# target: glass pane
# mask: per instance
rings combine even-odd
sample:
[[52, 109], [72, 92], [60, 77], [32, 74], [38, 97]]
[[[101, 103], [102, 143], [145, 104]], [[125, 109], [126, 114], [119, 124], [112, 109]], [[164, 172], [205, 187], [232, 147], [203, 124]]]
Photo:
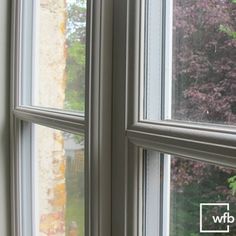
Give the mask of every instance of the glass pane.
[[[23, 182], [25, 186], [24, 196], [23, 199], [29, 199], [26, 203], [24, 215], [25, 220], [24, 225], [24, 235], [51, 236], [84, 236], [85, 214], [85, 206], [84, 177], [85, 173], [84, 160], [84, 135], [77, 135], [37, 125], [31, 127], [31, 140], [27, 137], [25, 148], [28, 144], [28, 152], [24, 151], [23, 175], [28, 175], [32, 181], [27, 184], [27, 179]], [[29, 211], [30, 201], [32, 196], [32, 206], [31, 213]], [[31, 149], [29, 152], [29, 140], [31, 143]], [[27, 211], [31, 217], [27, 219]], [[32, 229], [29, 229], [31, 227], [29, 222], [32, 222]], [[30, 230], [34, 233], [27, 234]]]
[[[149, 120], [157, 121], [162, 119], [171, 120], [176, 120], [207, 123], [236, 125], [236, 72], [235, 68], [236, 58], [236, 2], [232, 0], [224, 0], [220, 1], [210, 0], [197, 1], [193, 0], [169, 0], [165, 1], [165, 6], [161, 8], [161, 1], [151, 0], [146, 1], [145, 33], [145, 64], [144, 97], [141, 98], [143, 102], [143, 114], [142, 118]], [[162, 15], [165, 20], [165, 27], [161, 28], [160, 9], [166, 9]], [[159, 38], [163, 35], [164, 40]]]
[[174, 0], [173, 19], [173, 70], [172, 74], [173, 78], [172, 119], [228, 124], [236, 124], [236, 71], [235, 67], [236, 59], [236, 2], [232, 0], [212, 1], [190, 1]]
[[205, 233], [208, 235], [218, 235], [216, 231], [222, 235], [236, 235], [236, 171], [235, 169], [194, 160], [187, 159], [180, 157], [167, 155], [153, 151], [145, 151], [144, 192], [144, 196], [145, 212], [144, 216], [145, 224], [145, 229], [143, 235], [148, 236], [158, 235], [165, 236], [199, 236]]
[[23, 31], [23, 43], [22, 47], [23, 53], [23, 65], [22, 69], [23, 81], [23, 92], [22, 103], [25, 105], [30, 105], [49, 108], [69, 110], [70, 111], [84, 112], [85, 100], [85, 90], [86, 32], [86, 0], [33, 0], [35, 1], [24, 0]]

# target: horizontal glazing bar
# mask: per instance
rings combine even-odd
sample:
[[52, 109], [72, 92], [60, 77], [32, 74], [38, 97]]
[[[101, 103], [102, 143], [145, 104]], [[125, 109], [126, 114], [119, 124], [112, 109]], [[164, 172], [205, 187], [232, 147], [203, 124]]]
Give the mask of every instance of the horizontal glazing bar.
[[236, 140], [236, 130], [232, 129], [215, 128], [207, 126], [201, 126], [176, 123], [172, 122], [163, 122], [156, 124], [147, 123], [143, 122], [138, 123], [128, 127], [128, 130], [140, 132], [150, 134], [150, 136], [163, 136], [168, 137], [174, 139], [184, 139], [191, 141], [195, 141], [204, 143], [230, 147], [235, 148]]
[[40, 124], [51, 127], [56, 128], [75, 133], [82, 132], [86, 131], [85, 130], [85, 121], [83, 117], [76, 115], [72, 113], [64, 113], [57, 111], [34, 108], [25, 107], [21, 107], [13, 110], [13, 114], [19, 119], [28, 121], [33, 123]]
[[[171, 128], [165, 132], [156, 130], [152, 132], [146, 132], [143, 130], [132, 129], [127, 130], [127, 136], [131, 142], [138, 146], [151, 149], [156, 150], [170, 154], [180, 155], [189, 158], [199, 159], [204, 161], [216, 163], [229, 166], [236, 166], [236, 146], [234, 145], [236, 141], [231, 138], [230, 145], [223, 144], [223, 140], [226, 141], [227, 139], [222, 137], [222, 143], [216, 142], [218, 133], [215, 138], [198, 134], [199, 140], [196, 139], [196, 133], [191, 135], [189, 134], [184, 137], [183, 134], [179, 134], [179, 136], [172, 134]], [[202, 140], [200, 141], [201, 136]]]

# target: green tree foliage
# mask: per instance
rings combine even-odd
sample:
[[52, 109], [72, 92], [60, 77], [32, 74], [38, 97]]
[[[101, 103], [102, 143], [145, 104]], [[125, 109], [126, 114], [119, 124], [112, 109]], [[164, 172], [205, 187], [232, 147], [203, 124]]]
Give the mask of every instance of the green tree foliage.
[[220, 25], [219, 29], [220, 31], [225, 33], [230, 37], [234, 39], [236, 39], [236, 32], [231, 29], [230, 28], [230, 27], [222, 25]]
[[[80, 0], [72, 4], [68, 2], [67, 9], [67, 23], [66, 27], [67, 47], [66, 76], [65, 100], [64, 104], [65, 108], [74, 111], [79, 111], [84, 112], [85, 108], [85, 87], [86, 43], [86, 0]], [[84, 166], [80, 161], [78, 169], [72, 168], [73, 170], [68, 168], [73, 166], [71, 158], [67, 158], [66, 179], [67, 200], [66, 207], [66, 235], [72, 235], [69, 233], [71, 225], [75, 224], [77, 228], [77, 234], [82, 236], [84, 233], [84, 216], [85, 212], [84, 207]], [[84, 137], [80, 135], [73, 135], [71, 138], [78, 144], [83, 145]], [[78, 161], [85, 154], [80, 150], [76, 150], [74, 159]]]
[[85, 97], [85, 44], [79, 41], [75, 41], [70, 44], [70, 45], [68, 49], [67, 66], [66, 65], [67, 77], [67, 84], [65, 96], [65, 105], [67, 109], [80, 111], [84, 111]]
[[67, 59], [66, 68], [67, 84], [65, 94], [65, 108], [68, 109], [78, 111], [84, 111], [85, 105], [85, 80], [86, 48], [86, 43], [85, 45], [86, 37], [86, 1], [82, 0], [73, 4], [68, 4], [67, 9]]
[[85, 45], [86, 37], [86, 2], [85, 0], [81, 0], [76, 3], [72, 4], [68, 4], [67, 11], [67, 20], [68, 18], [67, 25], [68, 41], [70, 42], [79, 41], [84, 43]]
[[228, 179], [229, 186], [232, 190], [234, 196], [236, 192], [236, 176], [233, 176]]

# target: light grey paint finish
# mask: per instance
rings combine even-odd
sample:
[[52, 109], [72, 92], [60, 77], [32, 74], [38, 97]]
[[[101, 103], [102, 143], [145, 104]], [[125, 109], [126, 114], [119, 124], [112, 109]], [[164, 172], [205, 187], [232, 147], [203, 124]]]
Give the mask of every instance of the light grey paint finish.
[[108, 0], [88, 0], [87, 29], [87, 62], [86, 85], [86, 106], [85, 117], [69, 112], [25, 106], [22, 106], [20, 102], [21, 92], [20, 84], [21, 66], [21, 36], [22, 28], [21, 24], [22, 4], [22, 0], [14, 0], [13, 15], [12, 48], [12, 85], [11, 89], [12, 93], [12, 146], [15, 147], [12, 151], [12, 176], [12, 202], [13, 210], [12, 227], [14, 236], [25, 236], [22, 232], [22, 209], [21, 182], [21, 165], [20, 161], [23, 157], [21, 155], [21, 133], [19, 129], [19, 125], [22, 120], [71, 132], [84, 132], [86, 139], [85, 145], [86, 165], [85, 176], [86, 174], [86, 194], [85, 209], [86, 225], [85, 236], [111, 236], [111, 231], [111, 165], [111, 101], [112, 45], [112, 1]]
[[[126, 236], [125, 227], [126, 229], [126, 211], [125, 209], [127, 204], [126, 201], [126, 181], [127, 169], [126, 158], [127, 154], [126, 145], [126, 139], [124, 130], [126, 129], [125, 111], [126, 97], [126, 82], [125, 80], [127, 71], [126, 70], [126, 41], [127, 43], [126, 36], [127, 38], [126, 30], [127, 8], [127, 1], [123, 0], [114, 0], [114, 18], [113, 55], [113, 102], [112, 113], [113, 117], [112, 142], [112, 236]], [[121, 94], [120, 91], [124, 91]]]
[[65, 131], [78, 133], [76, 132], [84, 132], [84, 126], [85, 122], [83, 118], [83, 117], [76, 115], [76, 113], [68, 113], [61, 111], [57, 111], [51, 110], [26, 107], [17, 107], [13, 112], [15, 116], [19, 119], [39, 124], [46, 125], [53, 128], [60, 129], [64, 129]]
[[161, 195], [160, 191], [161, 187], [161, 174], [160, 170], [161, 170], [160, 166], [161, 164], [160, 159], [160, 155], [159, 153], [155, 151], [149, 150], [146, 155], [145, 178], [146, 178], [145, 185], [145, 217], [144, 221], [145, 227], [144, 235], [149, 236], [157, 235], [159, 234], [160, 226], [160, 216], [159, 211], [160, 213], [160, 208], [159, 204]]
[[[138, 215], [142, 206], [139, 201], [141, 193], [137, 191], [138, 182], [137, 147], [148, 149], [156, 150], [164, 153], [178, 155], [190, 159], [195, 159], [207, 162], [228, 166], [236, 166], [236, 151], [235, 144], [236, 140], [235, 135], [236, 131], [235, 127], [226, 126], [222, 126], [214, 124], [201, 124], [173, 121], [161, 121], [154, 123], [140, 120], [139, 113], [143, 111], [140, 108], [140, 93], [142, 86], [142, 74], [143, 58], [142, 51], [143, 45], [142, 32], [140, 36], [140, 30], [143, 23], [141, 15], [142, 11], [142, 4], [146, 1], [138, 0], [114, 0], [114, 25], [113, 29], [114, 33], [113, 50], [113, 77], [112, 138], [112, 236], [136, 236], [141, 234], [141, 230], [137, 226], [140, 221]], [[168, 110], [165, 110], [167, 119], [170, 115]], [[167, 25], [163, 23], [163, 28]], [[171, 91], [165, 91], [166, 94]]]
[[[140, 1], [132, 0], [114, 0], [114, 21], [113, 28], [114, 34], [113, 39], [113, 103], [112, 116], [113, 114], [112, 127], [112, 236], [137, 236], [139, 232], [139, 209], [136, 202], [139, 201], [138, 188], [139, 188], [138, 167], [138, 148], [128, 142], [126, 133], [127, 127], [132, 125], [136, 120], [138, 116], [138, 89], [140, 85], [137, 79], [140, 75], [140, 66], [141, 62], [139, 52], [141, 43], [139, 39], [140, 31]], [[134, 107], [135, 100], [137, 104]]]
[[1, 18], [0, 23], [0, 30], [1, 34], [0, 39], [0, 112], [0, 174], [0, 232], [1, 236], [6, 236], [10, 235], [10, 187], [9, 154], [9, 106], [9, 67], [10, 62], [9, 57], [10, 53], [9, 50], [10, 46], [9, 42], [10, 30], [10, 0], [1, 0], [0, 14]]
[[112, 49], [113, 37], [112, 33], [113, 21], [113, 1], [106, 0], [102, 2], [101, 30], [100, 45], [101, 45], [100, 62], [100, 108], [99, 123], [101, 131], [99, 136], [100, 156], [100, 163], [99, 167], [100, 173], [99, 177], [100, 179], [100, 187], [99, 204], [100, 208], [99, 223], [99, 236], [111, 236], [111, 122], [112, 94]]
[[89, 30], [90, 45], [87, 56], [89, 61], [87, 63], [89, 71], [88, 70], [87, 88], [85, 126], [87, 138], [86, 147], [86, 156], [90, 159], [89, 168], [90, 176], [88, 179], [89, 183], [86, 185], [90, 187], [90, 203], [88, 207], [90, 208], [91, 215], [88, 227], [91, 230], [85, 235], [100, 236], [111, 236], [111, 95], [112, 45], [112, 1], [108, 0], [91, 0], [90, 31]]
[[236, 164], [236, 160], [235, 135], [224, 132], [213, 130], [210, 131], [204, 130], [199, 127], [199, 129], [195, 129], [190, 127], [183, 127], [171, 126], [167, 124], [153, 125], [142, 123], [135, 124], [127, 130], [127, 135], [136, 145], [145, 146], [150, 148], [168, 153], [174, 154], [178, 149], [178, 154], [184, 156], [188, 153], [188, 157], [193, 157], [194, 152], [200, 159], [201, 155], [206, 161], [212, 161], [216, 163], [222, 163], [228, 165]]
[[126, 203], [127, 202], [125, 209], [126, 213], [126, 222], [125, 235], [130, 236], [142, 236], [139, 231], [140, 227], [139, 222], [140, 224], [140, 214], [139, 216], [140, 211], [139, 202], [140, 204], [141, 190], [140, 181], [141, 179], [139, 178], [140, 174], [140, 170], [139, 165], [140, 167], [139, 149], [136, 145], [136, 148], [133, 144], [129, 143], [128, 142], [127, 175]]

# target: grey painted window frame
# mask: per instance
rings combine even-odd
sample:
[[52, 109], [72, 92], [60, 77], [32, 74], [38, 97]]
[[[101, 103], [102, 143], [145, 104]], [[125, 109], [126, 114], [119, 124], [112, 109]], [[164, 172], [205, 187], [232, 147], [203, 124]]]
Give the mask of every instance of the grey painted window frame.
[[86, 103], [85, 116], [83, 117], [75, 113], [54, 110], [22, 105], [21, 100], [21, 92], [20, 87], [21, 81], [25, 78], [21, 78], [21, 40], [22, 26], [21, 22], [22, 16], [22, 4], [24, 0], [12, 0], [12, 7], [11, 62], [11, 152], [11, 194], [12, 236], [22, 236], [21, 179], [21, 163], [22, 159], [21, 152], [21, 138], [21, 128], [22, 122], [40, 124], [49, 127], [63, 130], [69, 132], [79, 132], [85, 134], [85, 158], [86, 162], [85, 179], [86, 196], [85, 207], [85, 236], [111, 236], [111, 122], [111, 87], [112, 83], [111, 79], [112, 73], [112, 39], [113, 5], [112, 1], [106, 0], [88, 0], [87, 7], [88, 11], [87, 16], [87, 47], [86, 51], [87, 55], [86, 68]]
[[[139, 116], [140, 104], [140, 84], [142, 69], [142, 55], [141, 51], [142, 45], [142, 7], [145, 0], [91, 0], [88, 5], [89, 9], [88, 52], [86, 92], [86, 112], [84, 119], [72, 113], [56, 112], [49, 109], [40, 109], [19, 105], [20, 57], [19, 53], [20, 47], [20, 34], [21, 0], [14, 0], [12, 14], [12, 54], [11, 66], [12, 70], [11, 95], [11, 147], [12, 203], [12, 214], [13, 236], [21, 236], [20, 195], [20, 141], [20, 124], [22, 120], [65, 130], [69, 132], [83, 132], [87, 135], [86, 142], [86, 148], [87, 166], [86, 175], [88, 199], [86, 203], [86, 236], [100, 235], [125, 236], [141, 236], [142, 211], [141, 207], [142, 201], [142, 149], [151, 149], [170, 154], [174, 154], [229, 166], [236, 166], [236, 132], [235, 127], [190, 124], [182, 122], [162, 121], [155, 123], [142, 121]], [[113, 76], [113, 84], [111, 84], [111, 72]], [[113, 41], [111, 34], [113, 30]]]
[[[143, 72], [143, 57], [142, 53], [143, 45], [143, 8], [146, 0], [114, 0], [114, 33], [113, 56], [113, 100], [112, 155], [112, 236], [141, 236], [140, 222], [142, 222], [142, 181], [140, 176], [142, 176], [142, 162], [143, 154], [142, 150], [147, 149], [156, 150], [163, 153], [179, 155], [184, 157], [232, 167], [236, 167], [236, 126], [225, 126], [210, 124], [196, 124], [192, 123], [162, 120], [157, 123], [140, 120], [140, 91]], [[168, 9], [164, 5], [163, 12]]]

